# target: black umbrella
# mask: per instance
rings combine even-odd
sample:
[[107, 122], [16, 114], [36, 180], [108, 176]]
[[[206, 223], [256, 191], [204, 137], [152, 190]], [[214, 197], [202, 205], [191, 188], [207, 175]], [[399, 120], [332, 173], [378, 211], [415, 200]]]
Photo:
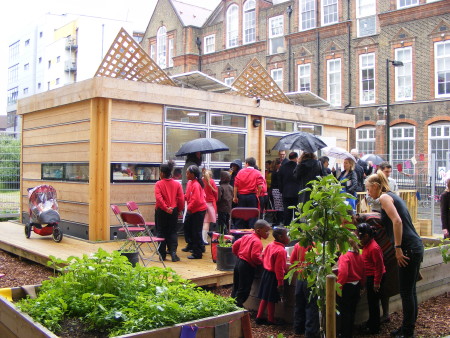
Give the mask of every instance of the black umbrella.
[[198, 138], [200, 139], [195, 139], [185, 143], [182, 146], [174, 156], [184, 156], [190, 153], [194, 153], [198, 152], [203, 153], [213, 153], [223, 151], [228, 151], [229, 147], [222, 142], [216, 139], [212, 138]]
[[327, 146], [321, 139], [314, 135], [310, 133], [299, 131], [301, 132], [296, 132], [285, 136], [280, 139], [271, 150], [286, 150], [299, 149], [305, 152], [312, 153]]
[[378, 165], [385, 161], [383, 158], [377, 155], [373, 154], [367, 154], [360, 158], [365, 161], [371, 161], [373, 164]]

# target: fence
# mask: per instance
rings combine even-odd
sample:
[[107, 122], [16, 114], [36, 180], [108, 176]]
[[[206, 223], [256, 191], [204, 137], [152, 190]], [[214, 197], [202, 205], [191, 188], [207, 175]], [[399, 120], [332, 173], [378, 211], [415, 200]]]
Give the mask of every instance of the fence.
[[20, 208], [20, 152], [21, 146], [19, 133], [11, 133], [2, 131], [0, 134], [0, 218], [12, 218], [18, 216]]

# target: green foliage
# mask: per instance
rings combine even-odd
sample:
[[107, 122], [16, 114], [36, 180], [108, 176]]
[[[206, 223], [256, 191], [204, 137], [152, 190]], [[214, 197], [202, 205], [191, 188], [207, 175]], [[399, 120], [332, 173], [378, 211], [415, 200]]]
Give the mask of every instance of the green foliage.
[[126, 258], [118, 252], [108, 253], [101, 249], [91, 256], [85, 255], [81, 258], [70, 256], [66, 262], [53, 258], [49, 265], [63, 270], [63, 274], [44, 282], [36, 299], [26, 299], [19, 302], [18, 306], [22, 311], [27, 313], [35, 320], [57, 333], [64, 317], [78, 317], [93, 329], [106, 332], [111, 336], [120, 335], [163, 327], [238, 310], [232, 298], [224, 298], [205, 291], [179, 276], [170, 268], [163, 269], [158, 267], [146, 268], [138, 265], [134, 269]]
[[[304, 247], [313, 247], [313, 249], [307, 252], [305, 258], [305, 264], [294, 264], [287, 274], [287, 278], [292, 279], [295, 272], [299, 270], [299, 277], [307, 281], [313, 295], [317, 295], [319, 308], [323, 311], [325, 306], [326, 276], [333, 273], [332, 269], [336, 262], [339, 253], [346, 253], [349, 247], [349, 238], [358, 241], [356, 236], [352, 231], [356, 227], [351, 223], [351, 216], [347, 214], [352, 207], [345, 203], [346, 199], [355, 197], [347, 193], [343, 193], [341, 184], [333, 175], [329, 175], [310, 182], [312, 186], [301, 191], [311, 191], [310, 200], [295, 207], [295, 217], [290, 226], [290, 234], [291, 240], [299, 239], [299, 244]], [[349, 223], [343, 226], [344, 220]]]
[[450, 240], [448, 239], [443, 239], [439, 246], [443, 258], [443, 262], [446, 264], [450, 262]]
[[232, 241], [228, 239], [226, 239], [224, 233], [221, 233], [218, 238], [218, 246], [223, 247], [232, 247]]
[[20, 139], [17, 139], [10, 136], [0, 136], [0, 162], [1, 166], [0, 175], [0, 188], [7, 189], [18, 189], [20, 180], [20, 149], [21, 144]]

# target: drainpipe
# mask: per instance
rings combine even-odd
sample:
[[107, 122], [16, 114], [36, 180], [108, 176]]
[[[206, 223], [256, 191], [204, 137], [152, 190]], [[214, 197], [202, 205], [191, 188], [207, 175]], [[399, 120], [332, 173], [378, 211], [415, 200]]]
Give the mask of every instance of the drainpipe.
[[199, 55], [198, 64], [198, 69], [201, 73], [202, 67], [202, 56], [201, 52], [202, 54], [201, 45], [201, 39], [197, 36], [196, 40], [196, 44], [198, 48]]
[[317, 76], [317, 95], [320, 96], [321, 96], [320, 77], [320, 66], [321, 62], [320, 61], [320, 36], [318, 28], [316, 31], [317, 55], [317, 72], [316, 70]]
[[351, 88], [352, 84], [351, 60], [351, 27], [350, 14], [350, 10], [351, 0], [347, 0], [347, 18], [348, 38], [348, 68], [347, 72], [348, 80], [348, 103], [344, 108], [344, 112], [351, 106], [351, 102], [352, 98], [351, 94], [352, 92]]
[[291, 42], [290, 38], [291, 30], [291, 17], [293, 10], [291, 5], [289, 5], [286, 10], [286, 11], [288, 15], [288, 34], [289, 38], [288, 39], [288, 92], [291, 92], [292, 82], [292, 75], [291, 56]]

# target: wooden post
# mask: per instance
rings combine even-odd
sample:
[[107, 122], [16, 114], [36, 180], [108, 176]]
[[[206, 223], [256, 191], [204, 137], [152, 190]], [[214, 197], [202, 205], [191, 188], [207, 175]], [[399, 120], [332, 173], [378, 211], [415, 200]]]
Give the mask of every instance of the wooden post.
[[336, 283], [336, 277], [334, 274], [327, 275], [326, 286], [326, 338], [336, 338], [336, 291], [335, 287]]
[[91, 109], [90, 120], [91, 126], [90, 130], [89, 167], [89, 240], [110, 240], [110, 213], [110, 151], [111, 119], [112, 99], [96, 98], [91, 100]]

